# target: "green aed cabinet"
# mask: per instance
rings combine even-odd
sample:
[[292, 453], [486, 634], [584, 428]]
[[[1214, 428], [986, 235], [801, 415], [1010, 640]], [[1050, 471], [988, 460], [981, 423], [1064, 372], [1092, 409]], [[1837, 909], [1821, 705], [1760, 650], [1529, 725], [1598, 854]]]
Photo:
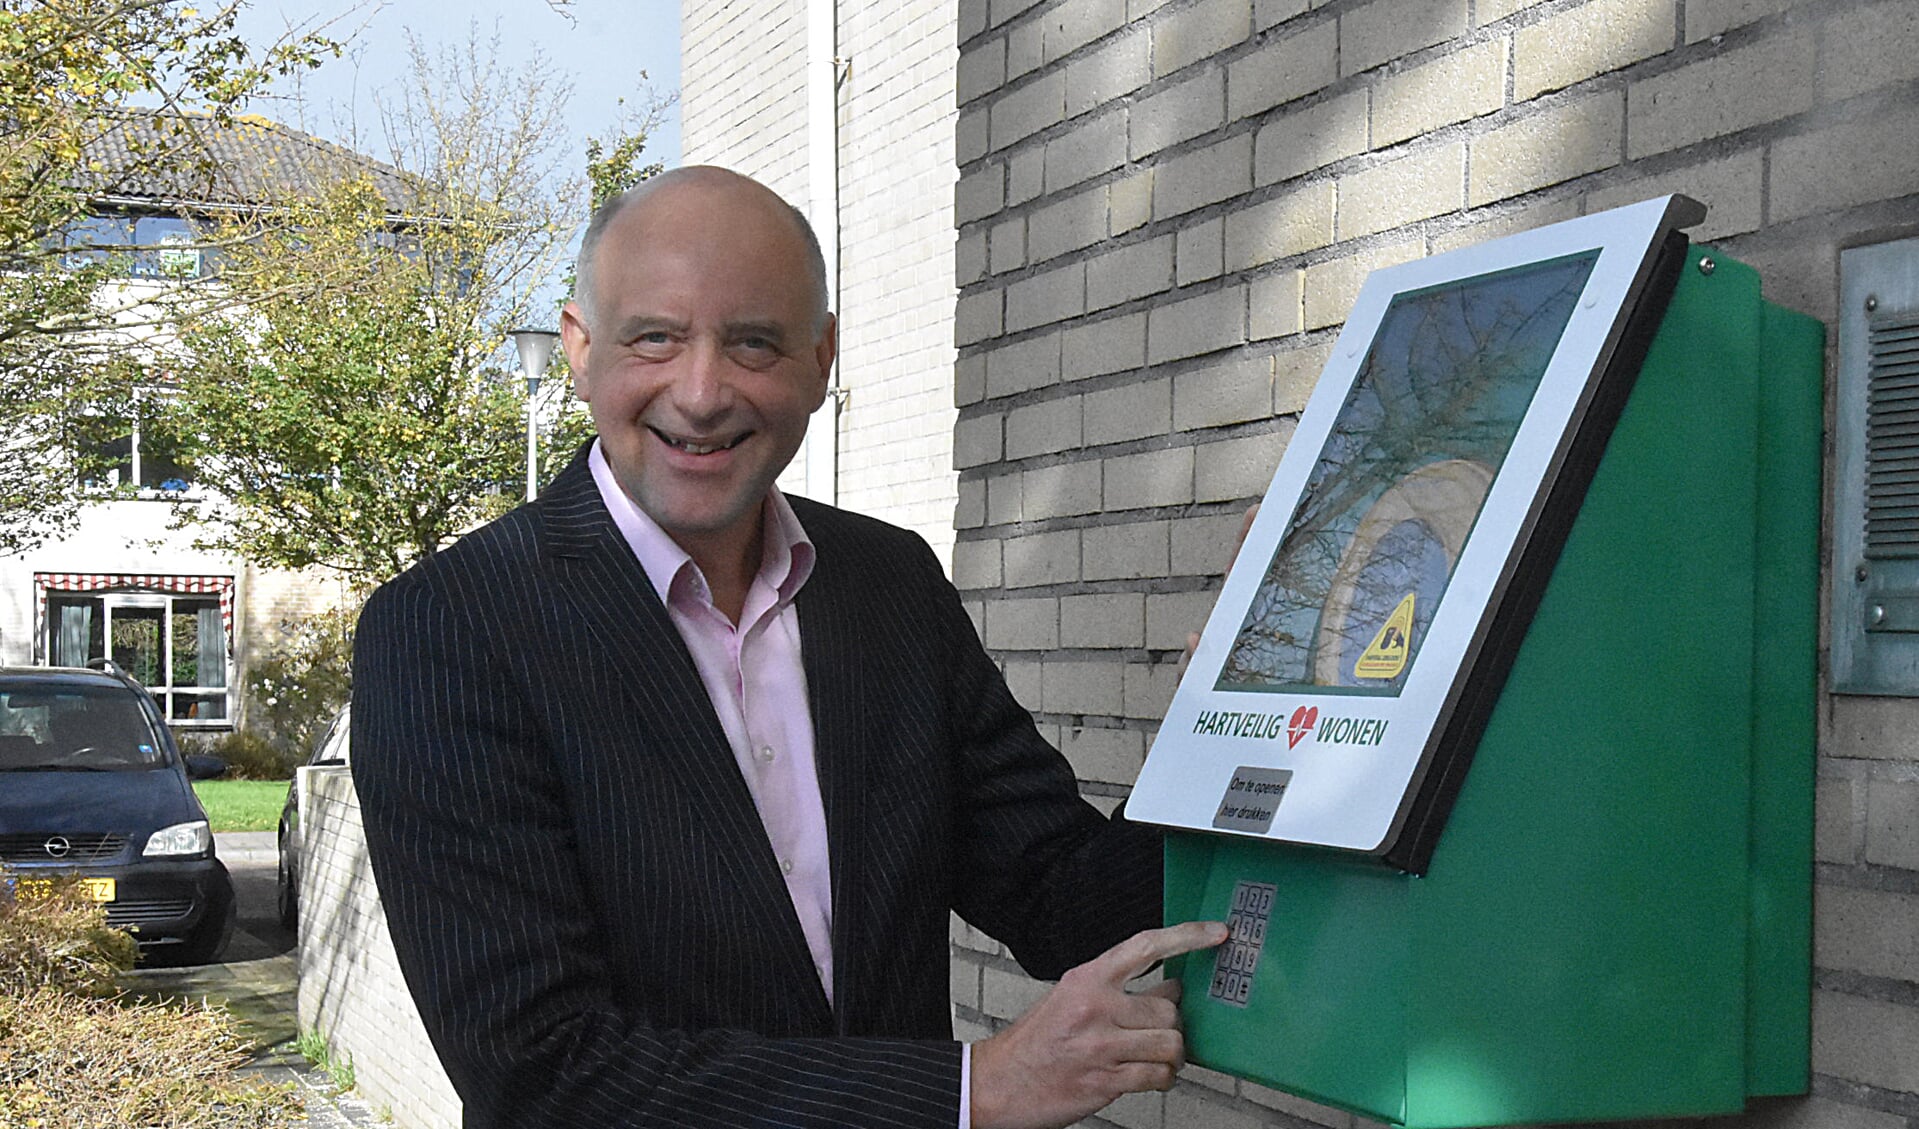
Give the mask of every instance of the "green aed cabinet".
[[[1753, 1097], [1807, 1092], [1811, 857], [1824, 330], [1816, 321], [1765, 302], [1755, 271], [1680, 236], [1663, 247], [1669, 300], [1655, 293], [1639, 346], [1619, 346], [1631, 373], [1592, 453], [1581, 496], [1545, 492], [1516, 541], [1538, 535], [1558, 506], [1561, 525], [1510, 638], [1500, 674], [1452, 767], [1417, 770], [1409, 796], [1447, 776], [1439, 802], [1402, 804], [1393, 834], [1429, 833], [1424, 851], [1395, 854], [1367, 838], [1359, 848], [1230, 832], [1266, 810], [1232, 803], [1266, 779], [1282, 813], [1293, 798], [1285, 785], [1329, 758], [1364, 756], [1370, 736], [1400, 721], [1313, 731], [1314, 716], [1366, 698], [1321, 697], [1313, 708], [1280, 698], [1264, 746], [1302, 758], [1249, 776], [1244, 752], [1209, 825], [1168, 831], [1165, 920], [1233, 920], [1241, 942], [1176, 962], [1190, 1061], [1385, 1122], [1423, 1128], [1736, 1113]], [[1358, 662], [1390, 670], [1392, 633], [1382, 627]], [[1205, 736], [1221, 727], [1218, 711], [1178, 725]], [[1497, 645], [1482, 633], [1464, 660], [1484, 664]], [[1491, 596], [1512, 601], [1516, 581]]]

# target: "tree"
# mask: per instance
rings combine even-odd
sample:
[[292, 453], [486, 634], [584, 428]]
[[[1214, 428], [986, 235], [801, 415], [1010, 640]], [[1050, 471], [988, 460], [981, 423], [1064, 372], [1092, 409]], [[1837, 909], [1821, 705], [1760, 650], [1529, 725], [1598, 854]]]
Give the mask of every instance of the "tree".
[[[317, 35], [294, 37], [257, 52], [233, 36], [238, 0], [202, 11], [166, 0], [0, 0], [0, 524], [0, 554], [20, 551], [60, 528], [73, 516], [73, 469], [67, 454], [65, 421], [73, 404], [86, 398], [86, 378], [105, 343], [101, 331], [131, 321], [153, 289], [128, 297], [104, 285], [111, 272], [102, 256], [136, 250], [120, 242], [107, 245], [88, 235], [83, 222], [96, 202], [133, 186], [164, 182], [187, 191], [218, 176], [204, 143], [272, 79], [314, 64], [336, 45]], [[169, 128], [129, 135], [122, 128], [131, 107], [161, 107]]]
[[[518, 501], [523, 474], [523, 396], [504, 359], [505, 331], [552, 307], [549, 293], [582, 207], [583, 183], [561, 171], [560, 122], [569, 92], [541, 58], [504, 66], [495, 43], [470, 42], [464, 50], [428, 59], [415, 44], [413, 78], [399, 102], [381, 115], [391, 161], [414, 186], [402, 208], [364, 181], [340, 180], [270, 220], [235, 220], [221, 274], [234, 304], [187, 315], [179, 335], [178, 393], [167, 401], [167, 425], [196, 446], [199, 479], [225, 502], [180, 510], [208, 544], [280, 568], [330, 567], [365, 585], [384, 579]], [[547, 397], [564, 396], [564, 380], [551, 380]]]

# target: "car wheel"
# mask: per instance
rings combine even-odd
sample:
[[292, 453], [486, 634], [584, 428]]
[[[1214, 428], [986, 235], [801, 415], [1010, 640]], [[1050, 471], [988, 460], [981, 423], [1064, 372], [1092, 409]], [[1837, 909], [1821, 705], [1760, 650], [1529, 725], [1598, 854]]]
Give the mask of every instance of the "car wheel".
[[283, 836], [276, 869], [277, 875], [277, 887], [276, 904], [279, 923], [287, 930], [296, 930], [298, 917], [298, 885], [288, 866]]
[[171, 963], [186, 965], [201, 965], [215, 963], [225, 951], [235, 927], [236, 912], [235, 899], [229, 894], [211, 907], [199, 925], [187, 939], [168, 954]]

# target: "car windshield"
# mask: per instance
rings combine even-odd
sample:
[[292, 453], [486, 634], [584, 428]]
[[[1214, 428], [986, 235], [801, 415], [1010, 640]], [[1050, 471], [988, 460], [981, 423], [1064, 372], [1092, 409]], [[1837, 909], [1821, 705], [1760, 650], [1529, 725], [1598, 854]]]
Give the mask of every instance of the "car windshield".
[[108, 771], [148, 769], [166, 764], [166, 755], [134, 692], [120, 686], [57, 684], [28, 679], [0, 679], [0, 772], [33, 770]]

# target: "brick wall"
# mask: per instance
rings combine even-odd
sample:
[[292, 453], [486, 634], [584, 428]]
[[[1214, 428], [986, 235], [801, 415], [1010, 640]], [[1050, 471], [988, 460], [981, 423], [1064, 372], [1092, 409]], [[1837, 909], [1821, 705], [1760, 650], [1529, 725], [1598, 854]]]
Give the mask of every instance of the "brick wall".
[[[953, 232], [955, 13], [945, 0], [856, 3], [841, 0], [836, 51], [846, 63], [839, 91], [840, 291], [840, 382], [848, 393], [839, 417], [839, 504], [914, 529], [945, 559], [950, 552], [956, 483], [951, 461], [955, 236]], [[764, 181], [801, 209], [808, 208], [804, 0], [688, 0], [682, 5], [684, 162], [725, 164]], [[804, 452], [780, 482], [797, 491], [805, 471]]]
[[[1263, 490], [1361, 281], [1370, 269], [1667, 192], [1687, 192], [1712, 208], [1695, 235], [1760, 269], [1769, 299], [1834, 322], [1838, 248], [1919, 233], [1919, 4], [1894, 0], [959, 0], [955, 467], [960, 471], [953, 573], [1016, 693], [1074, 762], [1086, 793], [1108, 806], [1126, 791], [1169, 694], [1184, 633], [1203, 622], [1243, 507]], [[1758, 1106], [1745, 1122], [1893, 1129], [1919, 1125], [1919, 702], [1827, 696], [1821, 699], [1813, 1097]], [[1089, 1123], [1152, 1127], [1354, 1124], [1353, 1117], [1197, 1068], [1171, 1094], [1129, 1097]], [[953, 990], [963, 1033], [989, 1032], [1037, 997], [994, 941], [956, 924]]]
[[399, 969], [367, 854], [358, 800], [348, 771], [336, 768], [299, 769], [305, 849], [300, 884], [298, 1015], [301, 1030], [321, 1033], [335, 1057], [353, 1063], [357, 1094], [403, 1129], [458, 1129], [462, 1106], [429, 1042]]

